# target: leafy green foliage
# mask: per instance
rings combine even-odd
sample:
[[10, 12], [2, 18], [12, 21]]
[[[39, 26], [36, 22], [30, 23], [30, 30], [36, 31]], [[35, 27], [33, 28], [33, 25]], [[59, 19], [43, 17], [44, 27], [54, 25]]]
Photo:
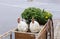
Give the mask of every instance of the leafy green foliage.
[[22, 18], [23, 18], [28, 22], [26, 23], [30, 23], [32, 18], [33, 17], [34, 17], [36, 21], [40, 23], [42, 25], [44, 25], [47, 21], [48, 19], [52, 19], [52, 14], [51, 13], [44, 10], [45, 9], [42, 10], [38, 8], [32, 7], [28, 7], [30, 8], [25, 9], [22, 14], [22, 16], [21, 14]]

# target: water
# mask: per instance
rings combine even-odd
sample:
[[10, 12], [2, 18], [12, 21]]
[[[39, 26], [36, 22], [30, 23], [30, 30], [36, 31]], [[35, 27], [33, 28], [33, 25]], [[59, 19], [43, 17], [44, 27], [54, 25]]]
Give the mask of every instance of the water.
[[[44, 2], [43, 0], [42, 3], [41, 2], [29, 2], [30, 3], [26, 2], [26, 0], [25, 1], [19, 1], [19, 0], [0, 0], [0, 34], [3, 34], [4, 33], [15, 27], [17, 27], [17, 19], [19, 15], [21, 17], [21, 14], [23, 12], [24, 9], [28, 7], [32, 7], [33, 6], [34, 7], [42, 8], [42, 9], [48, 10], [49, 12], [52, 12], [53, 15], [53, 19], [60, 19], [60, 14], [59, 13], [60, 13], [60, 6], [57, 0], [57, 3], [53, 2], [53, 1], [50, 1], [50, 2], [48, 1], [46, 2], [46, 1]], [[56, 0], [53, 0], [56, 1]], [[44, 2], [44, 3], [43, 2]]]

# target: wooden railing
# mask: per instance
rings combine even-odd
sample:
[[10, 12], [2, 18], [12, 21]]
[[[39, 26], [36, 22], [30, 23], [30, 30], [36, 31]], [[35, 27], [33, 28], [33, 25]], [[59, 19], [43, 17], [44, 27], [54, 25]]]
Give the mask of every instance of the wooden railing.
[[5, 37], [10, 36], [10, 39], [12, 38], [12, 31], [9, 31], [0, 36], [0, 39], [7, 38]]
[[2, 35], [0, 35], [0, 39], [3, 39], [4, 37], [4, 39], [9, 36], [10, 38], [8, 39], [12, 39], [12, 33], [16, 28], [12, 29], [10, 31], [6, 32]]

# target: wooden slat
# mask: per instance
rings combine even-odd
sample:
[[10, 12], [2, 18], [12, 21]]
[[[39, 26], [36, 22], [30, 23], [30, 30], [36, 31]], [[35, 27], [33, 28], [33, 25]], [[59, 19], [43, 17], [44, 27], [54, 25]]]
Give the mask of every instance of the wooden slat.
[[15, 32], [15, 39], [35, 39], [35, 35], [31, 34], [23, 33], [19, 33]]
[[51, 33], [51, 39], [54, 39], [54, 28], [53, 23], [54, 22], [50, 21]]
[[50, 24], [50, 20], [48, 20], [48, 21], [45, 25], [41, 32], [39, 34], [38, 39], [47, 39], [48, 36], [47, 35], [48, 30], [49, 32], [50, 26], [49, 28]]
[[41, 32], [39, 37], [37, 38], [40, 39], [46, 39], [46, 29], [44, 28], [45, 29]]

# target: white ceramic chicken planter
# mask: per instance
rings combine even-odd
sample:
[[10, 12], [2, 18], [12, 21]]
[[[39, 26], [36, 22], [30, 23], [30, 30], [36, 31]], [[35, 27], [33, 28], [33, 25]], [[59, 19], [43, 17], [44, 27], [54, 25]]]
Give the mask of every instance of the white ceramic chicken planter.
[[40, 31], [40, 27], [38, 22], [33, 20], [35, 19], [33, 18], [32, 17], [32, 22], [30, 24], [30, 31], [36, 33], [34, 32], [39, 32]]
[[25, 22], [20, 20], [20, 18], [18, 18], [18, 30], [21, 32], [27, 32], [28, 30], [28, 26]]

